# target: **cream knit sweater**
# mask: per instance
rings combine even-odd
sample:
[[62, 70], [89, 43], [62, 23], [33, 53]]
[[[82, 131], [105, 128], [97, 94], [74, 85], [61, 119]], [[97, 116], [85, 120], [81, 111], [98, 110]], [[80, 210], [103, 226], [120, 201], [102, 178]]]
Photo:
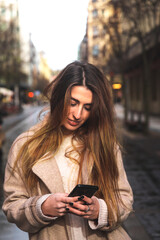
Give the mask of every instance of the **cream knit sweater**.
[[[72, 150], [71, 149], [71, 142], [72, 136], [68, 136], [64, 138], [64, 139], [59, 150], [54, 157], [55, 157], [58, 166], [60, 171], [64, 188], [65, 192], [68, 193], [74, 188], [77, 182], [77, 178], [79, 167], [79, 166], [78, 162], [70, 160], [70, 159], [65, 156], [66, 151]], [[95, 225], [94, 221], [84, 219], [81, 217], [71, 214], [69, 214], [69, 218], [70, 222], [72, 239], [70, 240], [74, 240], [78, 238], [77, 237], [82, 240], [86, 240], [86, 230], [85, 228], [86, 224], [90, 224], [89, 225], [93, 230], [96, 229], [100, 228], [106, 225], [107, 225], [108, 221], [107, 222], [108, 217], [107, 206], [103, 199], [98, 199], [100, 207], [99, 215], [98, 219], [98, 223], [99, 224]], [[48, 194], [43, 196], [38, 200], [37, 205], [37, 209], [38, 211], [42, 216], [44, 220], [49, 221], [55, 219], [44, 215], [43, 214], [41, 210], [41, 205], [46, 199], [50, 194], [48, 196]], [[77, 159], [77, 157], [75, 153], [71, 156]]]

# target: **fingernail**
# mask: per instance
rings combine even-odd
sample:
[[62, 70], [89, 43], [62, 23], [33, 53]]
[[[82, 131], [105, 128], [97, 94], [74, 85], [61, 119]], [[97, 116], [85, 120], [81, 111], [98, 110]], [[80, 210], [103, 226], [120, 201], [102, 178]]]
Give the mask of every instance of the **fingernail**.
[[66, 207], [66, 211], [69, 211], [69, 208]]
[[83, 195], [78, 198], [79, 201], [83, 199], [85, 197]]
[[73, 203], [71, 202], [68, 204], [71, 206], [73, 206]]

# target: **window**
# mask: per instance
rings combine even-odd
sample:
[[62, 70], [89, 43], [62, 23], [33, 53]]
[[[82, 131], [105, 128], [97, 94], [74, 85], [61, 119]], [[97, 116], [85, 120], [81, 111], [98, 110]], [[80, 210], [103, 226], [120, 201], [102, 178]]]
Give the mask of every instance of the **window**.
[[102, 49], [102, 54], [104, 58], [106, 54], [106, 52], [107, 50], [105, 44]]
[[97, 9], [94, 9], [92, 12], [93, 19], [94, 17], [95, 19], [98, 15], [98, 13]]
[[155, 71], [154, 73], [152, 73], [151, 88], [151, 95], [152, 101], [157, 101], [158, 99], [158, 90], [157, 92], [158, 86], [158, 75]]
[[93, 37], [97, 37], [99, 35], [99, 31], [97, 26], [93, 26]]
[[104, 25], [102, 31], [102, 36], [104, 36], [107, 32], [107, 27], [108, 26]]
[[98, 45], [94, 45], [92, 51], [92, 55], [95, 57], [97, 57], [99, 53], [99, 46]]
[[4, 15], [6, 11], [6, 10], [3, 6], [1, 9], [1, 14]]
[[104, 16], [105, 10], [106, 9], [102, 9], [102, 11], [101, 11], [103, 16]]
[[131, 101], [134, 101], [135, 99], [135, 82], [133, 77], [130, 77], [130, 82], [129, 80], [130, 85], [129, 83], [130, 87], [130, 97]]
[[136, 90], [136, 100], [139, 101], [141, 97], [141, 81], [142, 81], [141, 77], [138, 77], [137, 75], [136, 79], [137, 79], [136, 84], [135, 88], [136, 86], [135, 92]]

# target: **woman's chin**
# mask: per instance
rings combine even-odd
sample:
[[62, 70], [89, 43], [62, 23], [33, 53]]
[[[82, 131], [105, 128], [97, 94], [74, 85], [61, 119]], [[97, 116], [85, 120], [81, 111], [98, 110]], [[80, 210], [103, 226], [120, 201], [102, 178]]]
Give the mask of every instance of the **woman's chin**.
[[77, 128], [69, 127], [67, 127], [63, 125], [62, 128], [64, 135], [69, 135], [73, 133]]

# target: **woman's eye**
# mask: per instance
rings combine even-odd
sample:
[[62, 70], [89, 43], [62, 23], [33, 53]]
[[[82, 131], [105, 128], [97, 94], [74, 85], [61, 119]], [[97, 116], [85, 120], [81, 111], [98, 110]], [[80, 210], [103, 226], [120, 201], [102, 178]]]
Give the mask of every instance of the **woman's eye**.
[[90, 111], [91, 111], [91, 106], [85, 106], [85, 110]]
[[71, 103], [70, 105], [72, 106], [76, 106], [76, 103]]

